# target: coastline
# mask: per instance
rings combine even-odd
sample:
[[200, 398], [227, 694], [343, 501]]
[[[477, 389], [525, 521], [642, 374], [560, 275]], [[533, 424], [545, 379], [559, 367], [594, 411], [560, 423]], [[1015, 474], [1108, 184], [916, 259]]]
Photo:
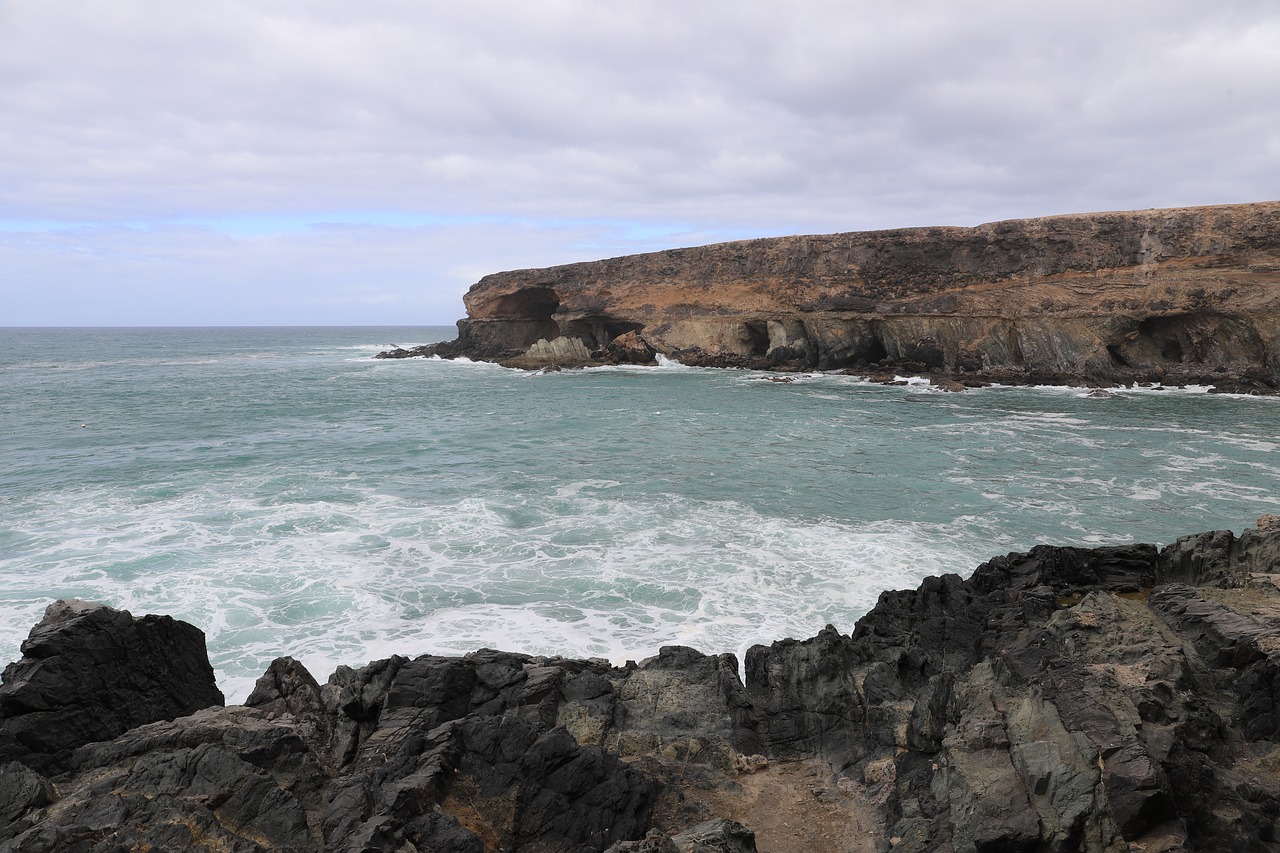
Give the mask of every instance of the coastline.
[[607, 352], [598, 352], [599, 357], [581, 361], [530, 363], [522, 359], [490, 359], [457, 352], [457, 341], [380, 351], [371, 358], [393, 360], [417, 358], [466, 361], [495, 364], [509, 369], [533, 372], [550, 372], [624, 366], [655, 367], [673, 366], [698, 368], [751, 370], [775, 374], [780, 382], [799, 375], [854, 376], [873, 384], [901, 385], [922, 381], [939, 390], [953, 392], [992, 387], [1019, 388], [1072, 388], [1087, 391], [1176, 391], [1245, 397], [1280, 397], [1280, 386], [1269, 381], [1237, 377], [1226, 378], [1194, 373], [1170, 377], [1168, 372], [1135, 374], [1125, 377], [1091, 377], [1078, 373], [1020, 373], [1012, 370], [951, 372], [903, 369], [897, 365], [887, 364], [870, 369], [846, 368], [835, 370], [818, 370], [798, 365], [785, 368], [733, 363], [718, 359], [699, 359], [689, 362], [680, 361], [678, 356], [655, 355], [652, 361], [632, 361], [609, 359]]
[[[808, 637], [829, 622], [847, 632], [883, 588], [914, 586], [924, 574], [967, 573], [986, 556], [1044, 543], [1169, 542], [1181, 531], [1225, 527], [1276, 507], [1277, 461], [1271, 398], [1234, 399], [1186, 392], [1126, 393], [1119, 399], [1086, 399], [1083, 390], [985, 389], [962, 394], [866, 385], [853, 376], [797, 374], [793, 383], [767, 382], [762, 371], [610, 367], [542, 375], [481, 364], [371, 361], [379, 343], [432, 340], [423, 332], [312, 329], [290, 331], [289, 346], [279, 346], [280, 330], [70, 333], [6, 338], [7, 546], [0, 651], [10, 661], [50, 599], [74, 596], [141, 613], [168, 613], [202, 627], [227, 700], [243, 701], [271, 659], [297, 651], [320, 680], [337, 666], [410, 651], [453, 655], [488, 646], [528, 653], [638, 660], [671, 643], [737, 653], [776, 636]], [[515, 597], [504, 578], [547, 579]], [[560, 558], [550, 565], [535, 562], [545, 548]]]
[[[56, 850], [68, 845], [153, 844], [157, 850], [204, 844], [289, 850], [400, 848], [467, 850], [691, 850], [695, 835], [772, 851], [1027, 849], [1270, 849], [1280, 804], [1280, 640], [1280, 519], [1270, 515], [1240, 536], [1221, 530], [1189, 536], [1168, 546], [1040, 547], [987, 561], [969, 577], [929, 577], [917, 589], [886, 592], [847, 636], [830, 627], [808, 640], [783, 640], [747, 650], [742, 681], [736, 657], [672, 646], [640, 664], [539, 657], [484, 650], [461, 657], [393, 657], [356, 669], [341, 666], [323, 686], [290, 657], [273, 662], [244, 706], [219, 707], [197, 629], [164, 617], [141, 617], [75, 602], [52, 605], [0, 687], [0, 788], [8, 822], [0, 832], [0, 850]], [[173, 691], [162, 686], [178, 676], [205, 684]], [[187, 697], [178, 713], [158, 698]], [[104, 695], [82, 671], [114, 686]], [[137, 649], [168, 649], [162, 658], [133, 653]], [[85, 729], [115, 720], [122, 731]]]
[[1280, 388], [1280, 201], [1262, 203], [1056, 216], [991, 223], [970, 228], [918, 228], [757, 239], [486, 275], [468, 290], [456, 340], [413, 349], [391, 348], [377, 357], [462, 356], [531, 369], [653, 362], [660, 356], [696, 366], [739, 367], [779, 371], [850, 370], [866, 375], [897, 373], [932, 376], [944, 384], [1062, 384], [1101, 387], [1139, 383], [1210, 386], [1230, 393], [1275, 394]]

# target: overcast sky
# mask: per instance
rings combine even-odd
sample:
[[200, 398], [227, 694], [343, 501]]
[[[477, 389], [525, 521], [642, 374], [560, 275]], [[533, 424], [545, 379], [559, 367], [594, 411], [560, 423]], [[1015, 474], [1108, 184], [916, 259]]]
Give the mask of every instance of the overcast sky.
[[788, 0], [535, 0], [243, 0], [0, 0], [0, 325], [445, 324], [462, 316], [461, 294], [484, 273], [756, 236], [979, 222], [1060, 213], [1280, 199], [1280, 3], [1225, 0], [1010, 0]]

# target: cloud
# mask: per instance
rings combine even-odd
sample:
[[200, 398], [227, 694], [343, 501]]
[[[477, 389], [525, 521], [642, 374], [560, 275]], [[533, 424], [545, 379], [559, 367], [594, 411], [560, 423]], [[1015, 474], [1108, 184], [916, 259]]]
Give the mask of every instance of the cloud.
[[[268, 278], [301, 268], [313, 245], [333, 270], [375, 270], [414, 306], [410, 281], [461, 270], [576, 259], [585, 222], [619, 252], [653, 245], [625, 234], [746, 236], [930, 224], [964, 224], [1023, 215], [1256, 200], [1276, 197], [1280, 176], [1280, 13], [1270, 2], [1045, 2], [732, 2], [607, 4], [585, 0], [427, 4], [405, 0], [163, 3], [158, 0], [85, 0], [63, 4], [2, 0], [0, 15], [0, 219], [42, 240], [6, 243], [5, 256], [20, 269], [127, 291], [122, 264], [148, 244], [161, 258], [201, 258], [200, 268], [224, 267], [278, 289]], [[352, 230], [339, 242], [297, 232], [218, 242], [219, 228], [180, 240], [169, 229], [237, 220], [350, 223]], [[527, 223], [507, 248], [428, 238], [477, 221]], [[120, 241], [115, 262], [100, 252], [77, 260], [67, 231], [84, 226], [100, 250]], [[436, 231], [398, 227], [396, 217], [437, 221]], [[457, 291], [469, 281], [415, 285]], [[175, 265], [173, 288], [194, 287]]]

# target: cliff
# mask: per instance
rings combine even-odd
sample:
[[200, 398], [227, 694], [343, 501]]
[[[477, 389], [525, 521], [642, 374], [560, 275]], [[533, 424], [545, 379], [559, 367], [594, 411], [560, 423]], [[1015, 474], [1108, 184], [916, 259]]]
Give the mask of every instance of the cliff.
[[655, 352], [693, 364], [780, 369], [895, 370], [1007, 381], [1216, 383], [1225, 390], [1273, 390], [1280, 386], [1280, 201], [1252, 204], [1058, 216], [993, 223], [971, 228], [942, 227], [761, 239], [488, 275], [470, 289], [457, 341], [416, 351], [396, 350], [383, 357], [437, 354], [495, 360], [524, 367], [652, 360]]
[[392, 657], [355, 669], [341, 667], [322, 685], [290, 657], [273, 662], [243, 706], [222, 707], [195, 629], [164, 617], [135, 618], [97, 605], [53, 604], [0, 686], [0, 851], [604, 851], [755, 851], [830, 853], [902, 851], [1275, 851], [1280, 843], [1280, 519], [1265, 516], [1254, 531], [1199, 533], [1168, 546], [1042, 547], [990, 560], [969, 577], [929, 577], [917, 589], [889, 592], [846, 634], [830, 626], [813, 638], [750, 648], [742, 681], [736, 658], [672, 646], [639, 665], [536, 657], [484, 649], [463, 657]]

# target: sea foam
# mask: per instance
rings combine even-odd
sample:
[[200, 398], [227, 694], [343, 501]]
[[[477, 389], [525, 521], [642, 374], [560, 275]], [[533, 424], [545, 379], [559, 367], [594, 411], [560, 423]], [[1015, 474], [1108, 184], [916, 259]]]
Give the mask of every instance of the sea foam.
[[1272, 401], [1187, 393], [1136, 393], [1105, 401], [1018, 387], [940, 394], [925, 385], [885, 386], [842, 375], [802, 373], [789, 382], [766, 382], [761, 372], [684, 367], [615, 367], [533, 376], [482, 362], [369, 359], [387, 340], [431, 340], [424, 330], [105, 330], [86, 336], [41, 329], [0, 339], [6, 394], [0, 409], [0, 655], [9, 660], [51, 599], [85, 597], [141, 613], [168, 613], [202, 627], [223, 688], [239, 700], [275, 656], [294, 655], [322, 679], [339, 664], [356, 665], [391, 654], [461, 654], [481, 646], [626, 661], [674, 643], [741, 655], [754, 643], [812, 635], [829, 622], [847, 633], [884, 589], [914, 587], [926, 574], [969, 573], [982, 560], [1031, 545], [1155, 541], [1214, 527], [1240, 528], [1280, 502], [1280, 457]]

